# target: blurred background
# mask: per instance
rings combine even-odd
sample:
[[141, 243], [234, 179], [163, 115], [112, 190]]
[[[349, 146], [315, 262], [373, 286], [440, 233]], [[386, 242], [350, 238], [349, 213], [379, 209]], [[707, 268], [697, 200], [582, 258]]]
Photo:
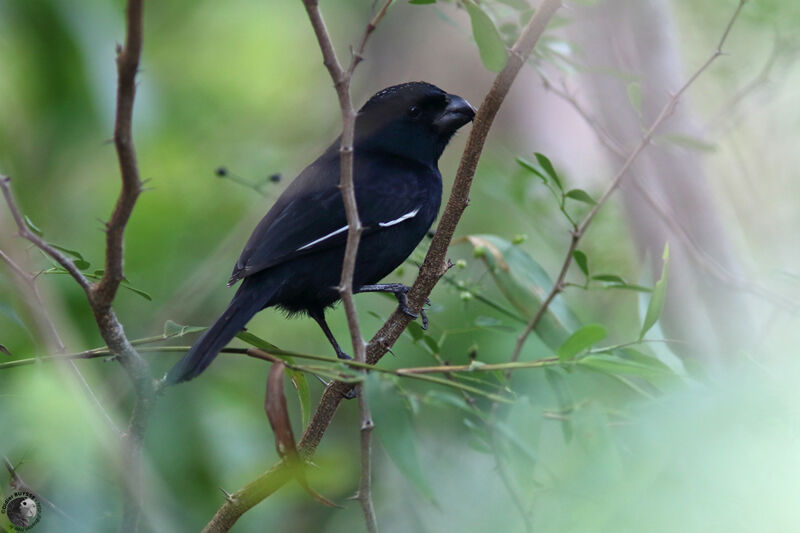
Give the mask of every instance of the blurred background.
[[[800, 279], [798, 186], [800, 113], [797, 23], [800, 4], [790, 0], [747, 1], [718, 59], [692, 84], [579, 245], [588, 265], [571, 267], [566, 292], [521, 354], [524, 362], [549, 357], [580, 324], [602, 323], [608, 335], [595, 349], [638, 341], [656, 280], [660, 279], [665, 243], [670, 249], [666, 301], [660, 322], [630, 350], [607, 350], [590, 362], [518, 370], [507, 383], [498, 373], [458, 379], [513, 399], [490, 429], [456, 389], [382, 380], [376, 387], [375, 505], [382, 531], [526, 531], [526, 520], [536, 532], [794, 531], [800, 529], [798, 370]], [[335, 138], [341, 125], [337, 100], [301, 2], [181, 0], [145, 3], [144, 46], [135, 111], [134, 134], [142, 177], [148, 180], [126, 232], [126, 283], [114, 305], [130, 339], [161, 335], [167, 321], [202, 327], [216, 318], [233, 293], [224, 283], [250, 231], [288, 182]], [[580, 188], [596, 200], [678, 88], [713, 54], [739, 1], [596, 0], [566, 2], [509, 94], [490, 135], [450, 257], [459, 263], [433, 292], [428, 333], [413, 327], [380, 364], [385, 367], [508, 362], [518, 336], [564, 259], [571, 226], [553, 196], [554, 180], [545, 185], [529, 168], [544, 153], [568, 189]], [[124, 1], [0, 0], [0, 173], [11, 176], [14, 193], [24, 213], [47, 240], [81, 255], [87, 274], [103, 267], [103, 229], [120, 187], [112, 136], [116, 76], [113, 47], [124, 38]], [[27, 484], [60, 508], [45, 508], [36, 531], [113, 531], [120, 517], [119, 450], [103, 420], [65, 365], [47, 362], [9, 368], [2, 363], [56, 352], [37, 315], [35, 300], [4, 263], [0, 267], [0, 363], [0, 449]], [[165, 391], [154, 413], [145, 441], [145, 531], [197, 531], [224, 501], [222, 491], [239, 489], [278, 460], [263, 408], [266, 363], [234, 355], [221, 357], [199, 380]], [[375, 33], [352, 83], [358, 105], [386, 85], [424, 79], [479, 105], [495, 76], [483, 65], [467, 11], [455, 1], [416, 5], [398, 0]], [[355, 493], [359, 472], [357, 404], [345, 401], [315, 456], [310, 485], [345, 509], [325, 508], [292, 483], [243, 516], [233, 531], [339, 532], [363, 530]], [[69, 353], [103, 345], [81, 289], [67, 276], [45, 271], [36, 283]], [[269, 309], [253, 319], [247, 330], [287, 350], [330, 356], [328, 344], [311, 319], [288, 320]], [[76, 362], [97, 396], [121, 427], [130, 407], [129, 383], [118, 364], [97, 360]], [[358, 42], [375, 6], [370, 0], [328, 1], [321, 6], [341, 58]], [[5, 204], [0, 210], [0, 248], [33, 275], [53, 267], [47, 259], [19, 239]], [[532, 13], [526, 0], [492, 0], [478, 3], [508, 43]], [[392, 299], [362, 294], [357, 300], [365, 336], [375, 332], [395, 307]], [[468, 133], [461, 131], [439, 162], [448, 191]], [[392, 279], [412, 283], [429, 240]], [[175, 353], [147, 352], [154, 374], [160, 375], [180, 357]], [[337, 339], [347, 339], [345, 315], [338, 309], [329, 318]], [[285, 387], [298, 436], [303, 418], [292, 386]], [[590, 206], [568, 198], [564, 209], [578, 221]], [[323, 386], [309, 375], [314, 401]], [[478, 412], [489, 414], [489, 402], [478, 396]], [[194, 337], [186, 335], [168, 344], [189, 345]], [[3, 495], [12, 492], [2, 471]]]

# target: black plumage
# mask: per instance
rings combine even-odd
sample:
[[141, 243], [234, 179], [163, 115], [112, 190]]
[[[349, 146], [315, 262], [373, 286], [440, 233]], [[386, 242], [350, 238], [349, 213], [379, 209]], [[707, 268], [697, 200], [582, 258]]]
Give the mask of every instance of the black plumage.
[[[376, 285], [380, 280], [402, 264], [426, 234], [437, 216], [441, 201], [442, 183], [437, 161], [457, 129], [472, 120], [475, 110], [464, 100], [423, 81], [388, 87], [371, 97], [357, 114], [354, 143], [354, 182], [359, 215], [364, 230], [358, 251], [353, 283], [355, 292], [381, 291], [394, 293], [405, 311], [411, 313], [405, 305], [406, 286], [396, 284]], [[243, 280], [228, 308], [169, 372], [168, 380], [174, 383], [189, 380], [202, 372], [220, 351], [260, 309], [276, 306], [290, 313], [305, 312], [319, 323], [339, 357], [347, 357], [337, 344], [324, 319], [324, 310], [339, 299], [338, 291], [347, 234], [346, 217], [340, 190], [340, 143], [338, 138], [320, 157], [302, 171], [281, 195], [254, 230], [233, 270], [229, 285]]]

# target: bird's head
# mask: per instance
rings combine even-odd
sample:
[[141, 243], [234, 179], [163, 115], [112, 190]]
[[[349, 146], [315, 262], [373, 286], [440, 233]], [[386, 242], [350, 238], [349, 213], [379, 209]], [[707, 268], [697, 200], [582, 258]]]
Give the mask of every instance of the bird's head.
[[432, 84], [421, 82], [412, 82], [389, 87], [380, 91], [370, 98], [358, 112], [356, 122], [354, 146], [356, 151], [365, 150], [378, 151], [412, 159], [426, 164], [435, 165], [447, 144], [457, 130], [472, 120], [475, 114], [474, 108], [464, 99], [456, 95], [447, 93]]

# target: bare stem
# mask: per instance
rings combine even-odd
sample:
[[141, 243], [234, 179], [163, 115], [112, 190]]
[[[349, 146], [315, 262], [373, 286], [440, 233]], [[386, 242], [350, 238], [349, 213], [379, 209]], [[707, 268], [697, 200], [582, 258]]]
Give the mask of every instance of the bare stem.
[[572, 238], [559, 273], [551, 290], [536, 313], [531, 319], [524, 330], [518, 338], [510, 360], [514, 362], [518, 360], [524, 345], [531, 332], [535, 329], [542, 317], [557, 294], [562, 290], [566, 275], [573, 259], [573, 253], [582, 237], [600, 209], [605, 205], [611, 195], [619, 186], [630, 168], [644, 149], [648, 146], [655, 132], [672, 113], [683, 94], [697, 79], [722, 53], [723, 46], [727, 39], [734, 24], [747, 0], [740, 0], [724, 31], [720, 40], [715, 50], [707, 59], [671, 97], [663, 107], [657, 117], [645, 133], [639, 143], [629, 155], [617, 173], [613, 178], [597, 202], [572, 232]]
[[378, 529], [377, 524], [377, 520], [373, 504], [371, 486], [372, 481], [371, 446], [371, 436], [374, 426], [365, 392], [362, 386], [359, 398], [359, 407], [361, 418], [360, 438], [361, 458], [361, 473], [358, 494], [358, 499], [361, 505], [368, 533], [377, 533]]
[[132, 118], [136, 87], [135, 77], [138, 71], [142, 45], [142, 22], [143, 0], [129, 0], [126, 9], [126, 38], [124, 47], [117, 47], [117, 66], [118, 74], [116, 111], [114, 133], [114, 142], [117, 153], [122, 181], [122, 188], [114, 210], [106, 227], [106, 253], [104, 275], [93, 290], [94, 303], [100, 311], [110, 307], [119, 286], [123, 278], [123, 235], [137, 199], [142, 189], [132, 135]]

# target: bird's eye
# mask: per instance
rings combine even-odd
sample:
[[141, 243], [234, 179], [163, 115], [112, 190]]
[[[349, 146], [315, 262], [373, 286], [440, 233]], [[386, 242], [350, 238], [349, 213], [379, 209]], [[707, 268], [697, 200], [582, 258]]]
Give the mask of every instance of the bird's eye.
[[418, 118], [421, 114], [421, 108], [417, 106], [413, 105], [408, 108], [407, 112], [409, 117], [414, 118]]

